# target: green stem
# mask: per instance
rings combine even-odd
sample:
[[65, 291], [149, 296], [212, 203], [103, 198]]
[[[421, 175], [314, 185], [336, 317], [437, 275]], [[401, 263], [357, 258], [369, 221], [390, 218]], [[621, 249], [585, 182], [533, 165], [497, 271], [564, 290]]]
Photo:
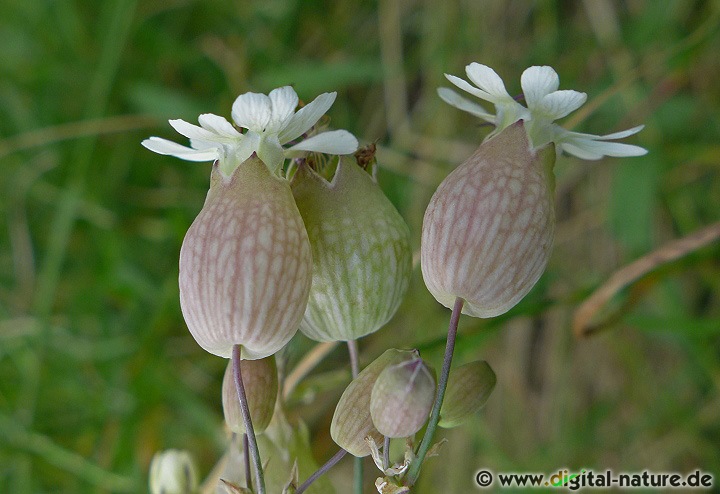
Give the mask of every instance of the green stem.
[[[359, 354], [358, 345], [356, 340], [350, 340], [347, 342], [350, 359], [351, 369], [353, 380], [359, 375]], [[355, 494], [363, 494], [363, 458], [355, 457], [354, 460], [354, 490]]]
[[457, 333], [459, 320], [464, 300], [458, 297], [455, 301], [450, 320], [445, 353], [441, 373], [439, 379], [436, 397], [426, 431], [417, 452], [416, 457], [411, 464], [405, 479], [405, 484], [409, 487], [413, 486], [417, 481], [422, 464], [431, 446], [434, 434], [440, 418], [440, 413], [446, 389], [452, 361]]
[[351, 367], [352, 378], [355, 379], [359, 373], [359, 353], [358, 344], [356, 340], [350, 340], [347, 342], [349, 354]]
[[354, 457], [354, 490], [355, 494], [363, 494], [363, 483], [364, 473], [363, 462], [363, 458], [359, 457]]
[[251, 417], [241, 373], [241, 345], [235, 344], [232, 350], [232, 358], [234, 379], [238, 394], [241, 411], [248, 441], [248, 445], [255, 469], [256, 485], [258, 494], [266, 494], [262, 465]]

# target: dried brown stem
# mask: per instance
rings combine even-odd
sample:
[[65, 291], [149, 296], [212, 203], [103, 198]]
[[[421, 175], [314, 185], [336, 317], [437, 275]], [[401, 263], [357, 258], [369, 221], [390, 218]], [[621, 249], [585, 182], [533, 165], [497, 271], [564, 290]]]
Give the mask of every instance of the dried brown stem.
[[680, 258], [720, 239], [720, 221], [685, 237], [671, 241], [652, 252], [640, 258], [617, 271], [587, 299], [582, 304], [576, 311], [573, 318], [573, 332], [578, 337], [587, 337], [606, 327], [614, 319], [614, 315], [607, 316], [600, 321], [594, 321], [596, 313], [600, 311], [618, 292], [632, 284], [645, 275], [661, 266]]

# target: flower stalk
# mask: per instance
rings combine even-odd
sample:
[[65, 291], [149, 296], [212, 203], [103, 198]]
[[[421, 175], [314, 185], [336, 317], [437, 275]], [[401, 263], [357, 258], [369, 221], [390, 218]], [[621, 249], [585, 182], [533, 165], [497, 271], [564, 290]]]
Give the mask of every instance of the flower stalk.
[[[241, 357], [241, 345], [235, 344], [232, 349], [232, 355], [234, 379], [236, 385], [242, 414], [245, 427], [248, 446], [250, 454], [255, 470], [256, 484], [258, 494], [266, 494], [264, 478], [261, 460], [259, 452], [246, 395], [243, 383], [240, 363]], [[248, 485], [250, 485], [249, 478], [248, 479]]]
[[251, 477], [252, 475], [250, 459], [250, 453], [249, 442], [248, 438], [247, 433], [242, 433], [243, 453], [243, 458], [245, 474], [246, 483], [246, 487], [252, 491], [252, 482]]
[[[359, 353], [357, 340], [349, 340], [347, 343], [350, 360], [351, 372], [353, 379], [357, 378], [359, 371]], [[354, 462], [354, 480], [353, 482], [355, 494], [363, 494], [363, 479], [364, 475], [363, 466], [363, 458], [355, 457]]]
[[459, 321], [464, 301], [462, 298], [458, 297], [455, 301], [450, 320], [446, 346], [436, 397], [426, 431], [416, 454], [416, 457], [410, 465], [405, 481], [405, 485], [409, 487], [413, 486], [416, 482], [418, 478], [422, 464], [432, 444], [433, 437], [440, 418], [440, 413], [448, 381], [455, 345]]
[[390, 464], [390, 456], [389, 458], [390, 450], [389, 452], [390, 446], [390, 437], [385, 435], [383, 445], [383, 470], [387, 470], [389, 468]]
[[298, 488], [295, 492], [295, 494], [301, 494], [317, 479], [328, 471], [342, 459], [348, 452], [342, 448], [332, 457], [319, 469], [314, 473], [304, 482]]

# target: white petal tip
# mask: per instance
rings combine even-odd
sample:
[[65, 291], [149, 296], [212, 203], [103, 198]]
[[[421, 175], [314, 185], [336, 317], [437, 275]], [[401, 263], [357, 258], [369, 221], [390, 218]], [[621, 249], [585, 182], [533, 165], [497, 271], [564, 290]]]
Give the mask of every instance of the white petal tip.
[[354, 153], [357, 150], [359, 143], [356, 137], [346, 130], [334, 130], [318, 134], [302, 141], [286, 150], [286, 155], [293, 156], [300, 151], [310, 151], [336, 155], [345, 155]]
[[218, 159], [218, 151], [216, 148], [199, 150], [186, 147], [171, 141], [154, 136], [142, 141], [140, 145], [151, 151], [163, 155], [167, 155], [190, 161], [202, 162], [203, 161], [213, 161]]

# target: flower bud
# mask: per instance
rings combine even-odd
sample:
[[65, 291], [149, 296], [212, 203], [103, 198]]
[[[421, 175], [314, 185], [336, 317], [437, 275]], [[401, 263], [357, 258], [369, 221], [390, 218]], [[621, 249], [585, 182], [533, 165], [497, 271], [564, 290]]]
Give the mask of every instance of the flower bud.
[[370, 411], [370, 405], [372, 389], [380, 373], [388, 366], [416, 357], [417, 352], [389, 349], [381, 355], [364, 369], [359, 374], [344, 391], [338, 403], [332, 420], [330, 432], [333, 439], [338, 445], [356, 457], [368, 456], [371, 451], [364, 437], [371, 436], [378, 443], [382, 442], [382, 437], [373, 424]]
[[222, 490], [223, 494], [252, 494], [252, 491], [250, 489], [239, 486], [231, 482], [227, 481], [221, 478], [218, 483], [218, 487]]
[[457, 297], [464, 299], [463, 314], [485, 318], [500, 315], [516, 305], [535, 284], [545, 269], [551, 250], [555, 223], [552, 167], [555, 155], [552, 145], [533, 152], [521, 120], [483, 143], [472, 156], [450, 174], [440, 185], [431, 200], [424, 216], [421, 246], [421, 268], [426, 285], [435, 298], [450, 309]]
[[327, 181], [305, 164], [299, 165], [291, 184], [298, 208], [303, 218], [310, 241], [313, 259], [313, 280], [308, 303], [300, 330], [309, 337], [318, 341], [345, 341], [359, 338], [379, 329], [394, 315], [407, 289], [411, 272], [412, 255], [407, 224], [369, 174], [349, 160], [340, 160], [332, 182]]
[[210, 188], [203, 208], [186, 234], [180, 253], [180, 299], [183, 315], [190, 331], [200, 346], [212, 354], [228, 358], [234, 344], [242, 345], [242, 359], [255, 359], [274, 354], [290, 340], [297, 330], [305, 308], [311, 282], [312, 259], [307, 235], [287, 181], [272, 175], [263, 162], [253, 155], [239, 166], [230, 177], [223, 176], [214, 164]]
[[185, 451], [175, 450], [171, 449], [156, 453], [151, 461], [149, 482], [151, 494], [191, 494], [195, 493], [198, 487], [198, 477], [195, 465], [190, 455]]
[[[241, 360], [239, 363], [251, 418], [255, 432], [259, 433], [265, 430], [272, 418], [278, 391], [278, 381], [277, 370], [274, 355], [263, 359], [251, 360]], [[225, 420], [230, 430], [238, 434], [245, 433], [245, 426], [243, 420], [236, 386], [234, 378], [232, 360], [230, 360], [225, 372], [222, 385], [222, 401]]]
[[441, 408], [439, 426], [446, 428], [452, 428], [460, 425], [478, 411], [486, 403], [496, 384], [496, 376], [486, 361], [473, 361], [453, 370], [450, 374], [444, 400]]
[[397, 364], [388, 366], [381, 372], [372, 389], [370, 409], [373, 423], [380, 433], [391, 438], [408, 437], [419, 431], [426, 422], [431, 411], [436, 392], [435, 378], [430, 370], [421, 358], [417, 358]]

